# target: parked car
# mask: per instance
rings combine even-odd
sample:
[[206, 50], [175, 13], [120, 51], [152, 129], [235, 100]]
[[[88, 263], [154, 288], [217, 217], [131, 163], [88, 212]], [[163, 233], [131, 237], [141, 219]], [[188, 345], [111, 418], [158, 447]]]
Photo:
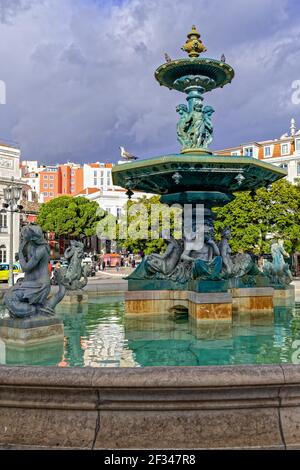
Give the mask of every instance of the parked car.
[[[0, 282], [8, 282], [9, 278], [9, 263], [0, 263]], [[21, 267], [18, 263], [14, 263], [13, 268], [14, 277], [18, 274], [22, 272]]]

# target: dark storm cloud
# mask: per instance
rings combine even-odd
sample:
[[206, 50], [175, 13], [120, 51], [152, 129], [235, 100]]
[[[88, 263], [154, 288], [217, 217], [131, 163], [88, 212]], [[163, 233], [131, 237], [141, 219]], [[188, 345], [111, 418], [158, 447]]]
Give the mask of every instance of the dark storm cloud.
[[300, 34], [299, 15], [292, 0], [228, 0], [224, 3], [219, 0], [192, 0], [188, 2], [169, 0], [131, 0], [120, 2], [86, 0], [0, 1], [0, 12], [5, 21], [0, 28], [0, 40], [1, 80], [5, 80], [7, 87], [7, 105], [0, 107], [0, 136], [19, 141], [25, 158], [51, 162], [66, 161], [118, 160], [118, 146], [122, 145], [141, 157], [177, 151], [175, 105], [184, 101], [184, 95], [159, 87], [153, 76], [154, 71], [164, 60], [164, 51], [173, 58], [185, 55], [179, 50], [192, 24], [196, 24], [208, 49], [208, 56], [219, 58], [223, 52], [236, 72], [236, 78], [229, 86], [206, 95], [206, 102], [215, 106], [215, 137], [214, 148], [221, 148], [243, 142], [280, 136], [288, 130], [290, 118], [295, 116], [300, 128], [300, 107], [292, 104], [292, 81], [300, 78], [300, 53], [297, 48]]

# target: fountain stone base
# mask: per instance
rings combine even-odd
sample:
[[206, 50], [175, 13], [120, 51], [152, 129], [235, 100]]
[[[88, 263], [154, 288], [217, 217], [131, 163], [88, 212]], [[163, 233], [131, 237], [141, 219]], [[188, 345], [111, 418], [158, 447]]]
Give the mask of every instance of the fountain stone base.
[[230, 289], [232, 295], [233, 303], [233, 308], [234, 312], [241, 313], [249, 313], [253, 312], [258, 313], [272, 313], [273, 311], [274, 305], [273, 301], [274, 289], [269, 287], [251, 287], [249, 288], [236, 288]]
[[125, 308], [126, 316], [145, 315], [169, 315], [178, 310], [186, 309], [190, 318], [199, 321], [232, 321], [232, 297], [230, 293], [223, 292], [200, 293], [188, 291], [129, 291], [125, 293]]
[[39, 316], [23, 319], [4, 318], [0, 320], [0, 338], [4, 343], [17, 346], [30, 346], [35, 345], [49, 341], [54, 341], [63, 339], [64, 335], [64, 327], [62, 322], [54, 317]]

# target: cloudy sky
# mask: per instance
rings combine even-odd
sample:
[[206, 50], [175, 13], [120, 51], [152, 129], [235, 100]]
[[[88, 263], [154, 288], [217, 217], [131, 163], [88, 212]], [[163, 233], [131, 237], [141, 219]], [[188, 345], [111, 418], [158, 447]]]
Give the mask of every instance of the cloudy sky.
[[159, 86], [153, 75], [156, 68], [164, 62], [164, 51], [174, 58], [186, 56], [180, 49], [192, 24], [196, 24], [208, 50], [207, 57], [219, 58], [223, 52], [228, 62], [235, 68], [236, 76], [231, 85], [206, 95], [206, 103], [214, 106], [215, 139], [212, 148], [219, 149], [250, 141], [278, 137], [288, 131], [291, 117], [295, 118], [300, 129], [300, 106], [292, 103], [292, 82], [300, 79], [300, 6], [298, 0], [193, 0], [187, 2], [179, 0], [0, 0], [0, 79], [7, 84], [6, 105], [0, 105], [0, 138], [18, 142], [21, 147], [24, 159], [36, 159], [47, 164], [69, 160], [77, 162], [118, 160], [120, 144], [141, 158], [179, 151], [179, 145], [176, 140], [176, 105], [185, 100], [184, 95]]

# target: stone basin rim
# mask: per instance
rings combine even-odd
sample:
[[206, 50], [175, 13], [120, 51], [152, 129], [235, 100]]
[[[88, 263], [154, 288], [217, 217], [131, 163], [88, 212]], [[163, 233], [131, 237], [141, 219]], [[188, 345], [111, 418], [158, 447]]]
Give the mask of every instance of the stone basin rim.
[[295, 384], [300, 382], [300, 365], [287, 364], [285, 365], [260, 365], [230, 366], [164, 367], [130, 368], [90, 368], [71, 367], [66, 369], [57, 367], [5, 366], [0, 366], [0, 389], [4, 386], [22, 386], [37, 387], [44, 386], [52, 388], [59, 387], [67, 388], [71, 387], [82, 388], [161, 388], [169, 389], [178, 388], [245, 387], [250, 386], [279, 385], [287, 383]]

